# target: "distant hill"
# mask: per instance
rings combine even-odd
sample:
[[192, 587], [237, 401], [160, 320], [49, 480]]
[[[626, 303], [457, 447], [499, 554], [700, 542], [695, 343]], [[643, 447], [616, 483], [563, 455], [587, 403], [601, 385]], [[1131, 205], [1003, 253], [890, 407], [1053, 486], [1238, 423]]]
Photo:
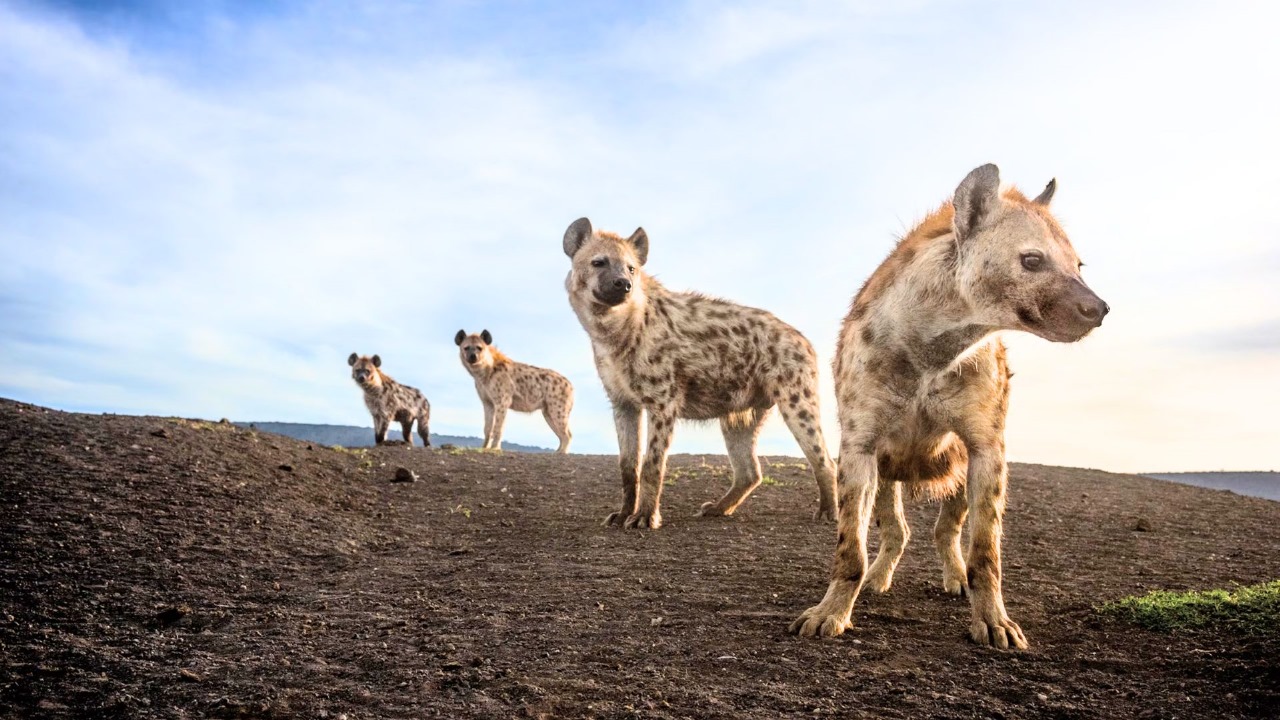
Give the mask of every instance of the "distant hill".
[[[375, 445], [373, 428], [339, 425], [274, 422], [235, 422], [237, 426], [281, 435], [325, 446], [362, 447]], [[448, 444], [460, 447], [480, 447], [483, 442], [481, 438], [466, 436], [455, 436], [430, 433], [433, 446]], [[533, 453], [549, 453], [550, 449], [524, 445], [503, 441], [503, 450]], [[399, 425], [394, 424], [387, 435], [389, 440], [400, 440], [402, 436]], [[415, 433], [414, 444], [420, 446], [421, 440]]]
[[1280, 501], [1280, 472], [1258, 471], [1260, 472], [1197, 472], [1175, 473], [1150, 473], [1145, 476], [1206, 488], [1229, 490], [1238, 494]]

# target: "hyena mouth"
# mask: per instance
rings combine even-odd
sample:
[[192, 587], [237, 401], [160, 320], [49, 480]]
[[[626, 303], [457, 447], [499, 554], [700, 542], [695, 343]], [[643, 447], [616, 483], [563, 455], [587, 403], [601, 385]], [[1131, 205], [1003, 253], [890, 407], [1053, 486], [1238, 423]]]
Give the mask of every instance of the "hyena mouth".
[[597, 302], [612, 307], [622, 304], [626, 299], [628, 295], [626, 291], [607, 293], [603, 293], [599, 291], [593, 291], [593, 295]]
[[475, 364], [478, 360], [478, 356], [473, 354], [468, 354], [467, 359], [468, 363]]
[[1040, 323], [1039, 318], [1028, 309], [1023, 307], [1017, 309], [1016, 314], [1020, 322], [1029, 327], [1035, 327]]

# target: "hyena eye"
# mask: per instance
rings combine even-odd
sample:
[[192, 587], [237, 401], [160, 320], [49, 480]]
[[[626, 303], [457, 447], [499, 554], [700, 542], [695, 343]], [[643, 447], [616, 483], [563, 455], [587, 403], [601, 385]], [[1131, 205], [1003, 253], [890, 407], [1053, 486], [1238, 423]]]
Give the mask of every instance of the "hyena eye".
[[1021, 263], [1024, 268], [1029, 271], [1037, 271], [1043, 268], [1044, 260], [1043, 255], [1038, 252], [1028, 252], [1021, 255]]
[[629, 265], [627, 269], [629, 270], [627, 271], [634, 273], [636, 268], [633, 266]]
[[608, 263], [606, 259], [602, 258], [596, 258], [591, 261], [591, 266], [598, 268], [605, 267]]

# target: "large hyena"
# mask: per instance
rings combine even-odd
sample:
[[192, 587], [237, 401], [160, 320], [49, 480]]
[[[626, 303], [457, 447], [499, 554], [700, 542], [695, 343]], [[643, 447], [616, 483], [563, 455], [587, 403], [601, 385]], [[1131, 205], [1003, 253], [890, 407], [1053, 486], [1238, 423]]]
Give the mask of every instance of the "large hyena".
[[573, 387], [568, 379], [552, 370], [515, 362], [492, 345], [492, 337], [487, 329], [478, 334], [469, 334], [460, 329], [455, 337], [462, 363], [473, 378], [485, 412], [484, 448], [500, 448], [507, 411], [530, 412], [541, 410], [544, 418], [559, 440], [558, 454], [567, 454], [572, 436], [569, 426], [569, 417], [573, 404]]
[[[820, 428], [817, 361], [810, 343], [797, 331], [768, 312], [693, 293], [671, 292], [643, 270], [650, 244], [643, 228], [625, 239], [610, 232], [594, 231], [589, 220], [583, 217], [567, 228], [562, 247], [573, 263], [565, 283], [570, 302], [592, 342], [596, 365], [613, 407], [619, 443], [623, 493], [621, 510], [608, 516], [605, 523], [657, 529], [661, 524], [659, 505], [667, 454], [676, 419], [719, 419], [734, 476], [732, 485], [722, 499], [702, 505], [701, 515], [730, 515], [762, 480], [755, 445], [762, 426], [776, 404], [814, 471], [819, 493], [818, 519], [833, 519], [836, 511], [834, 471]], [[639, 461], [642, 411], [648, 415], [648, 447], [642, 465]]]
[[364, 392], [364, 400], [374, 422], [375, 444], [384, 444], [389, 426], [393, 419], [401, 425], [405, 443], [412, 446], [412, 428], [416, 419], [419, 433], [425, 447], [430, 446], [429, 433], [430, 404], [422, 393], [417, 389], [397, 382], [381, 370], [381, 358], [376, 354], [370, 357], [352, 353], [347, 360], [352, 369], [352, 377]]
[[[840, 332], [834, 371], [842, 435], [838, 460], [841, 497], [837, 547], [825, 598], [792, 623], [791, 630], [807, 636], [837, 636], [851, 625], [852, 608], [862, 586], [886, 591], [909, 534], [903, 513], [900, 482], [914, 494], [943, 498], [933, 537], [943, 565], [943, 586], [950, 594], [971, 596], [971, 639], [1000, 648], [1028, 646], [1022, 630], [1007, 615], [1002, 596], [1000, 548], [1007, 479], [1004, 438], [1010, 375], [999, 331], [1024, 330], [1056, 342], [1074, 342], [1099, 326], [1110, 308], [1081, 281], [1079, 258], [1048, 207], [1056, 186], [1053, 181], [1032, 201], [1013, 189], [1000, 193], [998, 168], [986, 164], [968, 174], [949, 201], [908, 234], [859, 291]], [[873, 515], [880, 527], [881, 545], [874, 563], [867, 569], [866, 535]], [[971, 530], [967, 559], [961, 557], [960, 532], [967, 514]]]

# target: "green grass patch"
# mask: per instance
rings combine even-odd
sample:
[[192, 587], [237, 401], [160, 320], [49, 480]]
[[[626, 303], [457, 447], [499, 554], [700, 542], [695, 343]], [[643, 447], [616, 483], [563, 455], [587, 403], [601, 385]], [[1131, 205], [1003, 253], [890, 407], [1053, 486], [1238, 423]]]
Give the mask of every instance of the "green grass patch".
[[1142, 596], [1132, 596], [1104, 604], [1097, 609], [1101, 614], [1153, 630], [1172, 631], [1213, 627], [1244, 634], [1258, 634], [1280, 630], [1280, 580], [1228, 590], [1220, 589], [1201, 591], [1154, 591]]
[[764, 475], [761, 480], [761, 484], [764, 486], [786, 486], [787, 484], [772, 477], [767, 475]]
[[504, 451], [500, 448], [487, 448], [458, 446], [450, 444], [438, 446], [437, 450], [442, 453], [450, 455], [483, 454], [487, 454], [502, 455]]

